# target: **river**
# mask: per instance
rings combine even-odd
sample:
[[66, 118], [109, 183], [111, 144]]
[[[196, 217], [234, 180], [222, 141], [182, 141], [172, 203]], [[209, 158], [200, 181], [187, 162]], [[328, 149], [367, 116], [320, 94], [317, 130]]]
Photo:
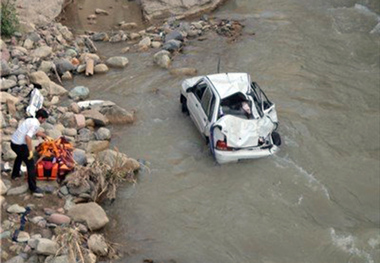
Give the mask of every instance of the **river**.
[[[130, 156], [145, 161], [146, 167], [139, 173], [137, 184], [124, 186], [119, 190], [116, 202], [106, 209], [111, 220], [104, 232], [109, 239], [123, 245], [124, 257], [115, 262], [139, 262], [150, 258], [158, 262], [192, 263], [197, 262], [219, 263], [224, 262], [255, 263], [340, 262], [371, 263], [380, 262], [380, 5], [380, 1], [306, 0], [230, 0], [212, 15], [241, 20], [245, 26], [243, 38], [233, 43], [215, 35], [203, 41], [189, 41], [181, 54], [174, 58], [174, 67], [196, 67], [200, 75], [216, 73], [218, 57], [221, 59], [221, 72], [248, 72], [276, 104], [283, 143], [281, 151], [276, 156], [233, 164], [217, 165], [190, 118], [181, 113], [179, 101], [179, 86], [184, 77], [176, 77], [154, 66], [151, 53], [127, 53], [130, 64], [123, 70], [112, 70], [104, 76], [78, 77], [70, 85], [84, 85], [90, 88], [92, 99], [109, 99], [129, 110], [136, 110], [137, 122], [131, 126], [112, 126], [112, 144]], [[105, 57], [120, 55], [125, 43], [111, 44], [98, 44], [99, 53]]]

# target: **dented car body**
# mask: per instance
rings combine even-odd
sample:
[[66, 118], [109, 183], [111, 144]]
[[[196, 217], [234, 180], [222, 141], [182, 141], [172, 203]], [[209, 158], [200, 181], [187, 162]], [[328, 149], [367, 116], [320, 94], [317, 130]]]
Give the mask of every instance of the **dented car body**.
[[199, 76], [187, 79], [182, 82], [180, 100], [183, 112], [188, 113], [200, 132], [209, 144], [211, 152], [218, 163], [234, 162], [245, 159], [254, 159], [269, 156], [279, 151], [281, 140], [280, 136], [276, 131], [278, 127], [278, 122], [275, 104], [270, 101], [260, 87], [255, 82], [251, 82], [250, 76], [246, 73], [221, 73], [205, 76]]

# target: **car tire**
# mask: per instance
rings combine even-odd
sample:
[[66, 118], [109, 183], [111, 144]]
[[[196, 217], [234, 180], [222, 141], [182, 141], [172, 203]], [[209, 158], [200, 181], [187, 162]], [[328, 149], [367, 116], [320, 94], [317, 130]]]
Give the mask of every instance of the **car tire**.
[[281, 137], [279, 133], [277, 132], [272, 132], [272, 140], [274, 145], [279, 146], [281, 145]]
[[181, 104], [181, 111], [184, 113], [189, 113], [187, 106], [187, 99], [181, 94], [180, 100]]

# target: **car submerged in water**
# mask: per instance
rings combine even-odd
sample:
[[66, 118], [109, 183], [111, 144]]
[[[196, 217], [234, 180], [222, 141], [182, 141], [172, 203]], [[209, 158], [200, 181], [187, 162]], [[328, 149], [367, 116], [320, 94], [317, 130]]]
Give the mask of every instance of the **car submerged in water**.
[[249, 74], [245, 73], [220, 73], [204, 76], [199, 76], [187, 79], [182, 82], [180, 100], [183, 113], [188, 113], [198, 129], [209, 145], [212, 154], [219, 164], [247, 159], [254, 159], [272, 155], [279, 151], [279, 147], [281, 144], [281, 138], [277, 130], [278, 126], [278, 122], [275, 104], [270, 101], [257, 83], [251, 81]]

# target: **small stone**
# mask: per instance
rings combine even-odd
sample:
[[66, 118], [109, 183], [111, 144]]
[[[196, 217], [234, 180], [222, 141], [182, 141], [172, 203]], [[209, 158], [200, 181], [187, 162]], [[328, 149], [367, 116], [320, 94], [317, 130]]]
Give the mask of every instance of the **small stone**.
[[62, 80], [72, 80], [73, 79], [72, 74], [68, 71], [66, 71], [62, 76]]
[[98, 8], [95, 9], [95, 14], [108, 15], [110, 14], [105, 10]]
[[119, 57], [113, 57], [109, 58], [106, 62], [110, 67], [123, 67], [127, 66], [129, 62], [128, 58], [124, 57], [117, 56]]
[[27, 242], [30, 238], [29, 233], [28, 233], [24, 231], [20, 231], [17, 238], [17, 242]]
[[109, 71], [109, 67], [108, 69], [107, 65], [103, 64], [99, 64], [94, 67], [94, 72], [97, 73], [105, 73]]
[[59, 225], [65, 224], [69, 224], [71, 220], [70, 217], [61, 214], [53, 213], [47, 219], [48, 222], [53, 223]]
[[25, 208], [18, 205], [19, 204], [13, 204], [15, 205], [11, 205], [7, 210], [7, 212], [12, 213], [23, 213], [27, 210]]

